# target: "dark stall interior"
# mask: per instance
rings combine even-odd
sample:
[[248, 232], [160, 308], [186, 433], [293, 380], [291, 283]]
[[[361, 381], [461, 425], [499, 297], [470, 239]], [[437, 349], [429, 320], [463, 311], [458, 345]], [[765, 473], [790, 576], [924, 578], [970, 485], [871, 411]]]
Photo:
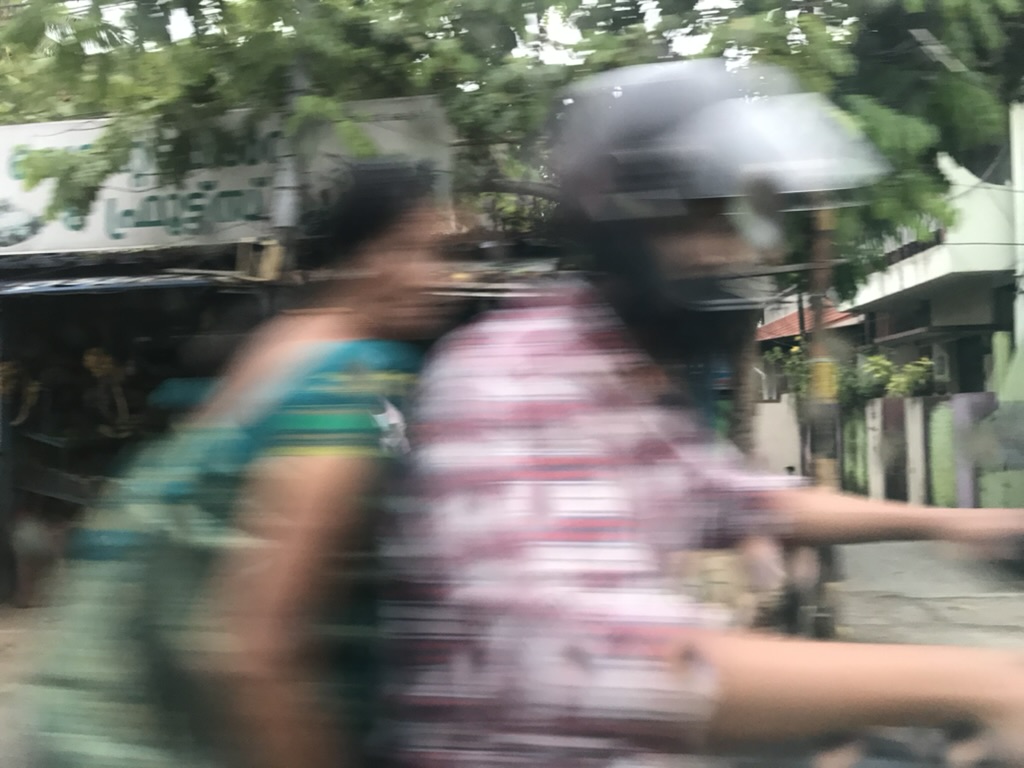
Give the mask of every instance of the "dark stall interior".
[[142, 283], [122, 291], [12, 296], [4, 298], [3, 386], [8, 418], [7, 460], [14, 493], [14, 518], [27, 514], [55, 522], [71, 520], [138, 445], [164, 432], [174, 415], [193, 406], [248, 331], [271, 310], [266, 290], [201, 286], [173, 288], [149, 287]]

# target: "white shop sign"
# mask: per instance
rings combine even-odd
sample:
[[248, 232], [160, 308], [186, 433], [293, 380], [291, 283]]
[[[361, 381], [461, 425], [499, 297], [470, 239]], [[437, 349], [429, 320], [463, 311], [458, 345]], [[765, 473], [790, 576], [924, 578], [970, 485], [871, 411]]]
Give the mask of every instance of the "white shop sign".
[[[87, 217], [63, 214], [47, 222], [43, 217], [52, 195], [52, 182], [45, 182], [32, 190], [25, 189], [21, 161], [27, 151], [43, 149], [85, 149], [102, 135], [105, 120], [79, 120], [0, 127], [0, 257], [10, 254], [104, 251], [229, 244], [271, 235], [270, 216], [275, 173], [280, 155], [289, 151], [278, 120], [271, 120], [250, 131], [246, 139], [226, 148], [211, 146], [193, 157], [193, 170], [178, 187], [162, 185], [155, 171], [149, 143], [140, 138], [124, 171], [107, 179]], [[451, 172], [451, 132], [436, 101], [427, 97], [355, 103], [351, 107], [362, 114], [364, 131], [382, 153], [406, 153], [434, 160], [441, 170]], [[321, 144], [320, 151], [336, 157], [343, 153], [332, 136]], [[227, 118], [237, 126], [244, 125], [242, 112]], [[309, 164], [314, 175], [321, 164], [313, 162]]]
[[43, 216], [52, 195], [53, 182], [45, 182], [31, 191], [24, 188], [22, 160], [31, 149], [85, 149], [103, 134], [104, 120], [88, 120], [0, 127], [0, 253], [90, 251], [219, 244], [261, 236], [268, 232], [268, 218], [274, 172], [282, 141], [276, 127], [255, 130], [253, 140], [217, 158], [213, 152], [193, 160], [201, 168], [189, 174], [179, 187], [161, 186], [145, 141], [138, 142], [124, 171], [108, 178], [87, 218], [64, 213], [47, 222]]

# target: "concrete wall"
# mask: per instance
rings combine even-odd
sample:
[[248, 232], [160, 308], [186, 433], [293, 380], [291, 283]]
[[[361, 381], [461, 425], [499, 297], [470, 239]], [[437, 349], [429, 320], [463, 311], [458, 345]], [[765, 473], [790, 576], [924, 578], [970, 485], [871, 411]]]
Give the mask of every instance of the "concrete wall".
[[800, 469], [800, 432], [795, 408], [791, 396], [785, 394], [779, 402], [761, 402], [756, 407], [754, 422], [754, 448], [753, 461], [758, 467], [771, 472], [784, 473], [788, 465]]
[[[869, 402], [861, 413], [843, 414], [841, 469], [844, 490], [866, 494], [874, 498], [906, 498], [909, 502], [947, 507], [1001, 507], [1024, 508], [1024, 355], [1010, 355], [1008, 333], [995, 335], [992, 380], [999, 391], [904, 399], [879, 399]], [[800, 444], [796, 415], [787, 398], [781, 403], [760, 403], [755, 421], [756, 459], [763, 468], [784, 473], [786, 466], [799, 466]]]
[[965, 285], [943, 287], [932, 294], [930, 298], [931, 324], [938, 327], [950, 326], [992, 325], [995, 321], [995, 312], [992, 285], [983, 283], [979, 284], [969, 283]]
[[885, 457], [883, 427], [883, 401], [879, 399], [868, 403], [865, 410], [867, 469], [867, 487], [868, 495], [872, 498], [885, 498], [885, 470], [886, 464]]
[[902, 366], [914, 362], [920, 358], [919, 347], [915, 344], [888, 348], [886, 356], [897, 366]]
[[928, 477], [925, 412], [924, 402], [923, 398], [911, 398], [906, 401], [905, 413], [907, 492], [908, 502], [918, 504], [926, 504], [928, 497], [927, 481]]
[[993, 378], [996, 384], [996, 400], [979, 430], [982, 439], [989, 438], [988, 451], [980, 442], [974, 451], [978, 458], [977, 496], [981, 505], [989, 507], [1024, 507], [1024, 456], [1020, 435], [1024, 434], [1024, 356], [1019, 351], [1009, 359], [1005, 360], [1007, 340], [997, 334], [993, 341], [995, 356]]
[[[866, 406], [863, 419], [858, 415], [844, 417], [844, 483], [848, 490], [864, 492], [874, 498], [905, 498], [912, 503], [951, 507], [1024, 507], [1024, 469], [1019, 468], [1020, 459], [991, 462], [991, 451], [982, 452], [983, 436], [1000, 441], [1004, 449], [1009, 438], [984, 431], [999, 414], [994, 393], [969, 393], [944, 397], [874, 400]], [[857, 487], [859, 478], [866, 475], [865, 490]], [[1020, 417], [1008, 414], [1004, 420]]]

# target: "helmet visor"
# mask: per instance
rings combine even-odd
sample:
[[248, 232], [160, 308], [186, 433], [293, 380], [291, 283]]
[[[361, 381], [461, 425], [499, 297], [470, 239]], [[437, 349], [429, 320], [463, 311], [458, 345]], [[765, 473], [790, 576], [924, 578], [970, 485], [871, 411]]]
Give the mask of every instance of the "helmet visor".
[[[688, 191], [691, 197], [733, 197], [742, 195], [751, 183], [766, 183], [786, 197], [803, 197], [819, 193], [825, 194], [860, 188], [876, 182], [888, 172], [888, 165], [875, 149], [843, 116], [830, 102], [817, 94], [801, 93], [749, 99], [732, 99], [715, 103], [702, 110], [677, 138], [682, 146], [702, 147]], [[664, 147], [669, 151], [675, 142], [670, 139]]]

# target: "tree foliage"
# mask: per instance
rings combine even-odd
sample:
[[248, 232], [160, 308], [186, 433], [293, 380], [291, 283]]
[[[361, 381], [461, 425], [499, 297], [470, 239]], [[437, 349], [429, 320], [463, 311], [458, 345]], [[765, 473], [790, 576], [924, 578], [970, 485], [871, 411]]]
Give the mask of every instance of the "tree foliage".
[[[176, 138], [163, 146], [157, 159], [169, 180], [186, 173], [192, 147], [225, 111], [244, 106], [257, 115], [285, 113], [293, 135], [310, 122], [331, 120], [358, 146], [358, 128], [348, 122], [344, 104], [354, 99], [439, 94], [461, 139], [458, 187], [475, 192], [500, 177], [539, 182], [548, 178], [537, 138], [553, 94], [570, 79], [607, 68], [687, 55], [722, 55], [781, 63], [795, 72], [805, 85], [834, 99], [884, 152], [895, 172], [864, 196], [864, 205], [840, 212], [836, 247], [851, 264], [837, 276], [844, 291], [877, 264], [885, 238], [953, 221], [945, 183], [934, 162], [941, 149], [986, 179], [994, 176], [1007, 140], [1006, 101], [1019, 95], [1024, 62], [1024, 0], [737, 0], [731, 4], [676, 0], [155, 0], [26, 0], [0, 29], [0, 123], [102, 115], [116, 116], [105, 139], [86, 153], [42, 152], [27, 164], [30, 181], [57, 178], [53, 210], [87, 209], [98, 184], [122, 163], [132, 138], [148, 127], [172, 129]], [[497, 192], [484, 197], [492, 213], [517, 228], [550, 211], [525, 197]], [[810, 222], [793, 220], [793, 261], [808, 261]]]
[[[523, 3], [481, 0], [447, 3], [434, 0], [158, 0], [64, 2], [60, 0], [29, 0], [3, 25], [0, 67], [0, 121], [14, 123], [104, 115], [114, 117], [105, 139], [85, 153], [53, 152], [35, 154], [25, 165], [30, 183], [53, 177], [59, 182], [51, 214], [68, 207], [87, 209], [100, 182], [122, 165], [132, 139], [146, 129], [170, 129], [175, 138], [159, 147], [157, 162], [169, 181], [187, 174], [193, 151], [227, 111], [245, 106], [255, 116], [284, 112], [291, 135], [300, 134], [305, 125], [330, 119], [355, 138], [359, 132], [345, 120], [346, 101], [439, 93], [466, 147], [466, 167], [491, 176], [499, 171], [494, 146], [512, 140], [519, 145], [532, 135], [566, 73], [565, 68], [539, 65], [527, 56], [512, 56], [512, 51], [529, 40]], [[296, 73], [302, 74], [298, 97], [293, 99]], [[188, 35], [173, 35], [184, 26]]]
[[[839, 406], [846, 413], [861, 411], [870, 400], [885, 397], [901, 398], [929, 396], [935, 394], [937, 385], [933, 361], [929, 358], [921, 358], [899, 366], [882, 354], [874, 354], [866, 357], [839, 360], [837, 373]], [[770, 349], [764, 356], [764, 361], [785, 379], [788, 392], [794, 399], [794, 404], [801, 417], [806, 417], [811, 389], [811, 364], [808, 347], [802, 338], [797, 337], [788, 349], [780, 346]]]
[[[940, 150], [980, 175], [995, 164], [1007, 144], [1007, 101], [1015, 75], [1000, 66], [1013, 42], [1004, 29], [1015, 20], [1024, 18], [1019, 0], [979, 3], [956, 0], [822, 0], [812, 3], [791, 3], [744, 2], [730, 12], [717, 14], [704, 23], [711, 36], [708, 52], [766, 60], [788, 66], [806, 86], [826, 94], [847, 112], [890, 161], [894, 172], [865, 195], [860, 206], [843, 210], [838, 218], [837, 249], [850, 262], [837, 272], [837, 287], [847, 295], [863, 275], [881, 265], [886, 239], [914, 234], [924, 237], [931, 228], [953, 224], [955, 213], [947, 198], [948, 185], [935, 163]], [[794, 261], [808, 261], [811, 224], [797, 221], [793, 235]], [[922, 43], [921, 30], [941, 44], [936, 48]]]

